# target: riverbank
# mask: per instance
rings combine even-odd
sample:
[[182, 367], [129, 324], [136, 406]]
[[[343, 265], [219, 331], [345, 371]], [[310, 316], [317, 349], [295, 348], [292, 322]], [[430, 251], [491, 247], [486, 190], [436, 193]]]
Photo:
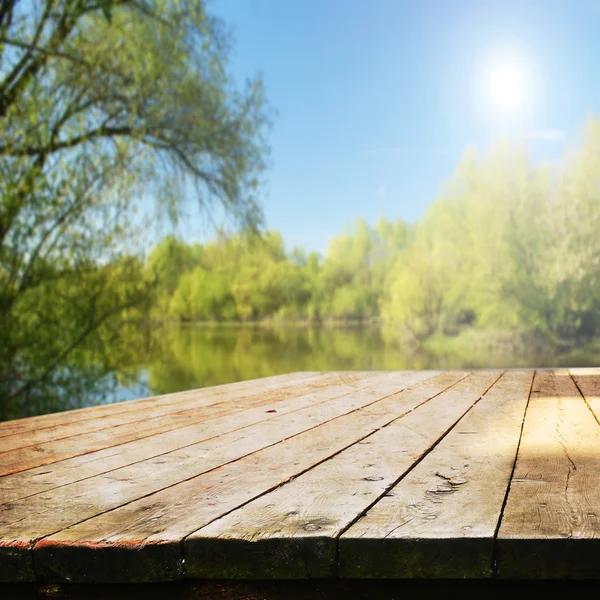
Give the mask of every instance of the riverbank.
[[479, 350], [509, 353], [516, 357], [524, 357], [528, 355], [556, 355], [567, 356], [575, 360], [579, 358], [587, 360], [590, 354], [597, 355], [600, 362], [600, 340], [581, 342], [570, 340], [554, 343], [546, 337], [533, 331], [526, 331], [467, 328], [454, 335], [442, 334], [435, 334], [424, 340], [417, 340], [403, 334], [400, 328], [395, 324], [378, 317], [364, 319], [341, 319], [329, 318], [321, 320], [307, 319], [272, 318], [242, 321], [236, 320], [223, 321], [215, 320], [182, 321], [171, 319], [151, 319], [148, 323], [148, 327], [176, 329], [265, 329], [269, 330], [304, 329], [316, 330], [325, 329], [379, 329], [386, 344], [400, 345], [404, 348], [419, 349], [435, 355], [466, 354]]
[[149, 324], [155, 327], [212, 328], [236, 328], [240, 329], [247, 328], [299, 328], [310, 329], [329, 328], [378, 327], [383, 326], [383, 322], [380, 318], [360, 319], [337, 319], [329, 318], [321, 320], [306, 319], [272, 318], [242, 321], [236, 320], [224, 321], [214, 320], [190, 321], [183, 321], [171, 319], [150, 319]]
[[[86, 353], [85, 361], [64, 373], [65, 383], [64, 392], [53, 397], [30, 399], [4, 406], [0, 419], [16, 418], [147, 396], [163, 394], [299, 371], [317, 371], [458, 369], [562, 367], [594, 367], [600, 365], [600, 341], [576, 345], [564, 353], [542, 338], [517, 332], [468, 329], [455, 336], [433, 336], [420, 344], [402, 338], [396, 328], [385, 323], [360, 321], [329, 321], [325, 324], [266, 322], [221, 322], [181, 323], [166, 321], [160, 325], [131, 323], [121, 328], [110, 344], [97, 348], [92, 345]], [[112, 357], [112, 371], [95, 380], [95, 362], [103, 359], [104, 353]], [[73, 394], [69, 378], [71, 372], [85, 374], [90, 386]]]
[[[537, 366], [544, 364], [567, 367], [600, 365], [600, 340], [579, 343], [575, 340], [556, 344], [534, 332], [517, 332], [513, 331], [468, 329], [455, 336], [434, 335], [423, 342], [420, 346], [424, 351], [440, 357], [446, 356], [463, 357], [467, 360], [466, 365], [470, 364], [468, 357], [476, 358], [480, 352], [493, 362], [505, 362], [507, 367], [530, 366]], [[535, 364], [530, 365], [532, 357], [535, 357]]]

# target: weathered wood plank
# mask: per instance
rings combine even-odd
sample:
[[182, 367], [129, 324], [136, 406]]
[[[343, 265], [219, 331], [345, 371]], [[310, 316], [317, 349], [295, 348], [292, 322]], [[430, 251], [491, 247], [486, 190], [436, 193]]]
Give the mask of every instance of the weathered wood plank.
[[251, 388], [256, 385], [276, 386], [290, 378], [305, 378], [309, 379], [319, 376], [346, 374], [348, 372], [295, 372], [229, 383], [202, 388], [193, 389], [150, 397], [146, 397], [113, 403], [62, 411], [31, 417], [26, 417], [0, 422], [0, 436], [10, 435], [18, 431], [23, 431], [96, 418], [102, 415], [107, 414], [137, 410], [143, 406], [150, 405], [163, 401], [177, 401], [190, 395], [215, 392], [219, 393], [236, 394], [241, 391]]
[[[231, 383], [168, 394], [72, 410], [0, 422], [0, 437], [51, 427], [93, 419], [106, 415], [120, 414], [164, 403], [175, 403], [193, 396], [203, 397], [207, 395], [225, 395], [229, 397], [238, 397], [243, 396], [245, 392], [252, 393], [253, 388], [257, 389], [272, 388], [284, 385], [290, 380], [314, 379], [318, 377], [341, 376], [340, 372], [321, 373], [317, 372], [297, 372]], [[369, 372], [351, 372], [359, 375]], [[345, 371], [344, 376], [350, 374]]]
[[[117, 512], [113, 509], [174, 485], [165, 495], [180, 508], [185, 497], [175, 490], [177, 483], [190, 479], [288, 438], [292, 438], [305, 431], [363, 407], [416, 382], [431, 378], [432, 373], [410, 373], [392, 373], [379, 376], [370, 387], [314, 407], [309, 407], [179, 450], [101, 475], [3, 506], [0, 512], [0, 539], [18, 543], [23, 560], [22, 568], [26, 570], [30, 552], [23, 550], [23, 544], [31, 547], [34, 541], [59, 531], [63, 528], [107, 511]], [[0, 581], [17, 574], [0, 572]], [[52, 555], [52, 547], [49, 543], [45, 556]], [[31, 575], [26, 572], [17, 576], [26, 577]]]
[[[458, 384], [465, 373], [402, 373], [304, 374], [237, 384], [213, 395], [214, 389], [200, 390], [200, 402], [191, 403], [194, 392], [0, 424], [0, 447], [13, 447], [0, 457], [26, 455], [36, 446], [57, 453], [86, 448], [85, 453], [0, 478], [0, 580], [29, 581], [35, 577], [89, 581], [133, 581], [204, 577], [484, 577], [492, 574], [492, 557], [501, 578], [567, 578], [600, 577], [597, 567], [600, 551], [598, 529], [600, 454], [600, 368], [536, 372], [513, 479], [506, 497], [507, 479], [515, 449], [516, 431], [532, 372], [508, 372], [448, 431], [451, 416], [469, 397], [459, 391], [490, 372], [478, 372]], [[110, 445], [90, 452], [90, 448], [111, 436]], [[123, 425], [116, 416], [122, 413], [130, 421]], [[499, 535], [493, 540], [501, 511]]]
[[433, 381], [412, 391], [414, 395], [423, 394], [426, 388], [431, 399], [359, 442], [286, 484], [217, 520], [186, 538], [185, 543], [186, 570], [189, 576], [200, 578], [249, 579], [321, 578], [338, 576], [338, 535], [381, 496], [459, 420], [499, 377], [501, 372], [474, 375], [436, 396]]
[[[203, 419], [198, 415], [199, 423], [193, 423], [137, 440], [134, 433], [129, 429], [119, 436], [115, 432], [107, 449], [92, 451], [97, 439], [87, 439], [88, 435], [54, 444], [52, 456], [58, 462], [0, 477], [0, 504], [8, 503], [145, 460], [274, 418], [324, 402], [328, 402], [369, 385], [369, 381], [380, 376], [372, 373], [370, 377], [365, 376], [358, 380], [347, 377], [343, 385], [315, 385], [317, 391], [310, 391], [311, 385], [304, 384], [298, 397], [294, 391], [259, 394], [252, 402], [244, 402], [240, 408], [234, 399], [231, 403], [223, 403], [216, 407], [204, 407], [207, 417]], [[30, 457], [14, 453], [13, 462], [7, 465], [0, 462], [0, 469], [21, 469], [30, 464]], [[75, 457], [64, 460], [58, 460], [63, 456], [76, 452]], [[126, 443], [131, 432], [135, 440]], [[254, 401], [258, 405], [252, 408]], [[332, 382], [340, 380], [335, 377]], [[238, 409], [250, 406], [244, 410]]]
[[430, 453], [340, 538], [339, 553], [342, 577], [354, 578], [480, 578], [493, 576], [494, 538], [514, 464], [533, 376], [532, 372], [511, 371], [505, 374]]
[[581, 368], [579, 369], [569, 369], [569, 373], [577, 386], [580, 392], [584, 397], [586, 402], [594, 414], [597, 420], [600, 420], [600, 368]]
[[[371, 391], [359, 391], [348, 398], [344, 416], [338, 408], [338, 417], [324, 423], [323, 413], [332, 407], [334, 403], [318, 408], [313, 419], [306, 413], [302, 427], [295, 427], [297, 435], [283, 419], [269, 431], [263, 425], [260, 431], [262, 447], [266, 446], [265, 436], [278, 443], [251, 454], [258, 445], [244, 439], [245, 457], [200, 476], [148, 496], [69, 528], [38, 543], [34, 551], [36, 567], [42, 577], [66, 576], [71, 580], [99, 581], [109, 578], [115, 580], [140, 581], [152, 578], [166, 580], [180, 578], [182, 574], [181, 540], [187, 534], [333, 455], [412, 408], [424, 399], [421, 394], [416, 396], [405, 392], [397, 393], [400, 389], [423, 380], [422, 374], [383, 378]], [[140, 570], [140, 553], [145, 553], [147, 549], [152, 551], [152, 571]], [[459, 380], [465, 373], [454, 373], [443, 376], [445, 387], [451, 379]], [[93, 552], [80, 552], [82, 546], [89, 547]], [[173, 562], [174, 552], [179, 552], [179, 561]], [[327, 418], [334, 417], [331, 409]], [[34, 523], [29, 530], [34, 534]], [[356, 409], [349, 413], [352, 404]], [[229, 442], [223, 451], [233, 444]]]
[[[229, 414], [244, 410], [250, 407], [279, 402], [287, 398], [304, 397], [312, 391], [321, 391], [326, 399], [330, 393], [335, 395], [337, 389], [352, 390], [352, 382], [361, 380], [357, 377], [349, 375], [344, 385], [331, 387], [331, 383], [340, 380], [336, 377], [317, 381], [305, 380], [281, 389], [259, 391], [255, 395], [243, 397], [239, 399], [223, 397], [216, 404], [212, 398], [193, 399], [170, 409], [164, 406], [157, 411], [151, 410], [140, 411], [135, 421], [136, 414], [122, 420], [127, 422], [119, 426], [120, 416], [113, 417], [114, 423], [99, 430], [71, 436], [49, 442], [32, 445], [0, 453], [0, 476], [7, 475], [28, 469], [49, 465], [58, 461], [108, 448], [176, 429], [188, 424], [202, 423], [211, 418], [211, 413], [216, 416]], [[261, 417], [265, 421], [269, 415], [262, 410]], [[367, 382], [374, 375], [370, 375], [361, 378]], [[94, 422], [89, 422], [91, 427], [95, 427]], [[4, 447], [0, 439], [0, 449]], [[183, 407], [188, 410], [178, 410]]]
[[[45, 448], [47, 443], [85, 434], [104, 431], [117, 427], [122, 428], [130, 423], [133, 431], [145, 427], [149, 420], [169, 416], [175, 418], [179, 416], [186, 417], [182, 413], [203, 407], [213, 406], [234, 400], [243, 403], [264, 394], [274, 394], [287, 390], [300, 395], [303, 387], [324, 385], [320, 382], [329, 382], [338, 378], [322, 376], [316, 381], [311, 378], [301, 377], [297, 379], [293, 378], [267, 386], [257, 383], [250, 388], [245, 388], [228, 394], [223, 391], [213, 393], [210, 389], [176, 399], [163, 397], [161, 402], [143, 406], [135, 410], [122, 411], [116, 414], [103, 415], [97, 418], [63, 424], [14, 433], [0, 438], [0, 460], [3, 453], [20, 448], [35, 447], [35, 452], [41, 452], [40, 448]], [[357, 379], [350, 374], [350, 380]]]
[[600, 530], [598, 519], [600, 512], [600, 427], [566, 371], [548, 372], [536, 372], [514, 473], [496, 544], [498, 575], [503, 578], [596, 578], [600, 576], [598, 569], [600, 558]]

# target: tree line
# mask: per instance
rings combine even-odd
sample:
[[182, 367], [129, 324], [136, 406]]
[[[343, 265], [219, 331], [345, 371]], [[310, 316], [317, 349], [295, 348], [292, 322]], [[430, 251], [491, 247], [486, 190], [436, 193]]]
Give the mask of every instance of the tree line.
[[153, 249], [144, 267], [159, 281], [150, 312], [154, 318], [193, 321], [301, 320], [315, 322], [326, 320], [379, 320], [394, 328], [399, 336], [421, 342], [437, 335], [454, 335], [469, 329], [534, 333], [553, 345], [587, 342], [600, 335], [600, 122], [590, 117], [579, 148], [568, 153], [558, 165], [535, 165], [529, 160], [524, 146], [500, 142], [483, 155], [471, 150], [465, 153], [449, 183], [417, 223], [381, 219], [371, 227], [363, 218], [332, 239], [324, 256], [295, 248], [287, 251], [280, 232], [270, 230], [262, 236], [242, 232], [232, 236], [221, 234], [207, 245], [189, 244], [171, 235]]
[[406, 244], [408, 229], [401, 220], [394, 223], [381, 219], [373, 228], [361, 219], [344, 234], [334, 238], [324, 259], [316, 252], [308, 253], [297, 247], [287, 253], [281, 233], [270, 230], [261, 235], [243, 232], [230, 236], [221, 234], [213, 241], [202, 246], [198, 244], [190, 245], [171, 236], [166, 238], [151, 252], [146, 267], [158, 283], [150, 315], [158, 319], [167, 318], [184, 321], [217, 321], [296, 320], [317, 322], [324, 319], [355, 320], [370, 319], [379, 315], [379, 302], [385, 287], [386, 272]]

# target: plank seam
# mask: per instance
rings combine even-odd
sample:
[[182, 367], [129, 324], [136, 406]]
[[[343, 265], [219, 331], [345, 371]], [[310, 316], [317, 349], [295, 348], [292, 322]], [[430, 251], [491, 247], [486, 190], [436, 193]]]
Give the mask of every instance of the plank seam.
[[[26, 431], [19, 430], [6, 433], [2, 431], [3, 426], [12, 427], [19, 427], [29, 425], [23, 422], [32, 419], [48, 417], [55, 415], [79, 413], [82, 411], [90, 411], [123, 404], [125, 402], [132, 404], [164, 399], [170, 396], [186, 396], [186, 397], [179, 400], [174, 400], [173, 404], [182, 401], [186, 401], [188, 395], [195, 393], [200, 393], [204, 390], [211, 389], [240, 384], [246, 384], [260, 382], [261, 378], [246, 380], [201, 388], [197, 388], [153, 396], [138, 398], [131, 400], [108, 403], [108, 404], [62, 411], [4, 421], [0, 421], [0, 438], [8, 437], [15, 434], [26, 433]], [[311, 373], [321, 377], [333, 374], [325, 372], [293, 372], [274, 376], [272, 377], [298, 376], [304, 373], [310, 374]], [[67, 421], [64, 425], [78, 423], [111, 416], [110, 413], [106, 415], [93, 416], [76, 421]], [[138, 405], [128, 410], [122, 411], [114, 414], [125, 414], [139, 409]], [[56, 425], [48, 425], [41, 427], [34, 427], [36, 431], [53, 427]], [[227, 390], [216, 394], [217, 398], [227, 393]], [[240, 396], [243, 398], [248, 396]]]
[[534, 383], [537, 371], [534, 370], [533, 376], [531, 380], [530, 388], [522, 420], [520, 432], [510, 477], [501, 508], [500, 513], [493, 537], [492, 568], [492, 579], [497, 579], [499, 574], [498, 570], [497, 551], [497, 539], [507, 503], [516, 466], [520, 448], [524, 426], [531, 398]]
[[[30, 497], [69, 485], [111, 472], [128, 466], [136, 464], [173, 452], [178, 451], [196, 444], [205, 442], [236, 431], [240, 431], [248, 427], [252, 427], [261, 423], [265, 422], [283, 415], [288, 415], [312, 407], [314, 407], [343, 397], [353, 392], [345, 392], [332, 398], [328, 398], [322, 401], [287, 412], [279, 414], [275, 414], [269, 417], [263, 417], [263, 419], [236, 429], [226, 431], [210, 437], [173, 449], [139, 460], [100, 473], [69, 482], [65, 484], [59, 485], [53, 488], [49, 488], [31, 495], [19, 498], [19, 500]], [[0, 476], [0, 478], [23, 473], [34, 469], [48, 467], [52, 465], [59, 465], [61, 462], [92, 454], [96, 452], [101, 452], [110, 448], [117, 448], [122, 445], [128, 444], [150, 439], [156, 436], [166, 434], [181, 428], [202, 423], [208, 423], [212, 420], [221, 419], [225, 417], [229, 417], [241, 414], [247, 410], [251, 410], [259, 408], [262, 406], [269, 406], [269, 402], [265, 404], [244, 409], [236, 413], [229, 415], [223, 415], [210, 419], [190, 422], [183, 426], [179, 426], [172, 429], [158, 432], [144, 437], [122, 442], [109, 446], [104, 447], [61, 459], [56, 461], [34, 466], [18, 471], [11, 472]], [[282, 399], [273, 403], [285, 402], [300, 397], [300, 396]], [[8, 452], [15, 452], [22, 449], [11, 450]], [[323, 390], [317, 390], [309, 393], [316, 393]], [[433, 374], [431, 378], [436, 377]], [[373, 379], [370, 377], [367, 379]]]
[[600, 421], [598, 417], [594, 411], [589, 404], [584, 394], [574, 378], [569, 369], [568, 374], [581, 396], [584, 402], [591, 413], [594, 419], [599, 426], [600, 426]]
[[[214, 522], [247, 505], [255, 500], [268, 494], [285, 485], [329, 460], [373, 435], [382, 429], [389, 426], [396, 421], [404, 417], [446, 391], [450, 389], [471, 375], [473, 373], [469, 372], [464, 377], [433, 395], [414, 407], [392, 419], [388, 422], [321, 460], [272, 487], [258, 494], [250, 499], [207, 522], [199, 528], [183, 536], [181, 543], [185, 550], [185, 542], [188, 537], [208, 526]], [[417, 388], [433, 379], [435, 375], [430, 378], [391, 394], [382, 398], [376, 402], [384, 400], [411, 389]], [[371, 405], [367, 405], [355, 410], [360, 410]], [[185, 554], [183, 557], [183, 563], [185, 566]], [[339, 554], [339, 546], [335, 551]], [[185, 567], [184, 568], [184, 574], [187, 574]]]
[[[234, 463], [248, 456], [250, 456], [267, 448], [275, 446], [289, 439], [291, 439], [308, 431], [310, 431], [325, 424], [354, 413], [404, 391], [412, 387], [416, 387], [432, 379], [435, 375], [432, 374], [428, 379], [425, 379], [412, 386], [408, 386], [399, 390], [370, 402], [348, 412], [318, 424], [314, 426], [290, 436], [287, 437], [242, 456], [201, 473], [198, 473], [193, 476], [164, 487], [153, 491], [114, 507], [108, 510], [102, 511], [92, 516], [70, 524], [57, 530], [34, 539], [31, 544], [30, 549], [31, 554], [35, 554], [34, 550], [36, 546], [41, 540], [54, 535], [64, 530], [75, 526], [105, 514], [112, 512], [130, 504], [158, 493], [182, 483], [186, 482], [211, 472], [228, 464]], [[299, 475], [296, 475], [282, 483], [285, 483]], [[253, 500], [264, 494], [260, 494], [251, 499]], [[232, 511], [227, 512], [217, 518], [224, 516]], [[182, 539], [183, 542], [187, 536], [194, 532], [191, 532]], [[271, 489], [274, 489], [282, 484], [281, 483]], [[299, 474], [303, 474], [307, 469]], [[267, 493], [273, 490], [271, 490], [263, 493]], [[207, 522], [203, 527], [209, 524]], [[234, 509], [240, 508], [241, 505]], [[354, 445], [354, 441], [350, 446]], [[317, 465], [313, 465], [311, 468]], [[346, 448], [341, 449], [345, 450]]]
[[[373, 506], [379, 502], [385, 495], [403, 479], [407, 476], [433, 451], [454, 428], [479, 402], [501, 378], [507, 371], [502, 371], [498, 377], [473, 403], [437, 440], [437, 441], [428, 448], [404, 473], [385, 488], [384, 492], [380, 495], [362, 511], [348, 524], [340, 530], [336, 537], [337, 577], [341, 579], [340, 574], [341, 570], [340, 559], [340, 537], [347, 531], [360, 519], [364, 517]], [[390, 535], [390, 531], [386, 537]]]
[[[291, 376], [300, 376], [305, 375], [309, 379], [311, 375], [316, 376], [335, 375], [343, 371], [294, 371], [287, 373], [281, 373], [274, 375], [244, 380], [233, 381], [214, 385], [184, 390], [144, 397], [139, 397], [134, 399], [123, 401], [131, 404], [135, 404], [151, 400], [156, 400], [178, 395], [185, 395], [194, 393], [209, 389], [217, 390], [229, 386], [242, 386], [263, 382], [268, 379], [268, 385], [277, 384], [276, 380]], [[53, 415], [64, 414], [82, 413], [86, 411], [93, 411], [97, 409], [107, 408], [114, 404], [120, 404], [123, 402], [117, 402], [104, 405], [87, 406], [64, 410], [55, 412], [16, 418], [0, 422], [0, 430], [5, 426], [17, 426], [34, 419], [44, 419]]]
[[[37, 442], [16, 448], [12, 448], [4, 451], [0, 451], [0, 459], [3, 454], [20, 450], [25, 450], [32, 447], [56, 442], [60, 441], [81, 435], [96, 433], [118, 427], [128, 426], [129, 425], [134, 426], [145, 421], [156, 418], [174, 415], [201, 408], [205, 408], [209, 409], [224, 403], [227, 401], [218, 401], [214, 403], [196, 408], [189, 408], [143, 418], [126, 423], [111, 425], [88, 431], [75, 433], [58, 438], [51, 439], [43, 442]], [[13, 435], [26, 435], [28, 432], [19, 433], [21, 432], [8, 435], [3, 437], [10, 437]], [[127, 414], [136, 411], [124, 411], [124, 414]], [[145, 439], [152, 436], [147, 436], [137, 439]], [[195, 421], [190, 424], [194, 424], [203, 421]], [[51, 429], [52, 427], [41, 428], [39, 429]], [[180, 428], [181, 426], [172, 428], [175, 429]], [[67, 423], [64, 425], [68, 425], [73, 423]], [[171, 431], [173, 430], [165, 430], [165, 432]], [[2, 438], [0, 438], [0, 443], [2, 443]]]
[[[36, 446], [53, 443], [81, 435], [85, 435], [113, 429], [118, 427], [133, 426], [143, 423], [152, 419], [175, 415], [204, 408], [209, 409], [216, 406], [229, 403], [231, 399], [226, 397], [226, 391], [215, 396], [215, 401], [211, 404], [171, 411], [167, 410], [164, 414], [151, 415], [125, 423], [116, 424], [105, 426], [101, 426], [97, 429], [81, 432], [76, 432], [60, 437], [41, 442], [36, 442], [15, 448], [0, 451], [0, 457], [7, 452], [13, 452], [19, 450], [23, 450]], [[136, 412], [140, 409], [134, 409], [113, 415], [107, 415], [96, 418], [100, 419], [106, 419]], [[26, 435], [29, 432], [15, 432], [0, 438], [0, 443], [7, 437]], [[259, 394], [255, 392], [233, 399], [237, 402]], [[334, 382], [326, 383], [322, 388], [318, 387], [316, 391], [330, 387]], [[35, 428], [34, 431], [47, 429], [51, 429], [57, 425], [40, 428]], [[77, 421], [64, 424], [67, 426], [81, 423]], [[95, 420], [93, 418], [80, 421], [82, 423]], [[137, 439], [147, 439], [156, 433], [148, 436], [144, 436]], [[342, 381], [342, 384], [352, 387], [346, 381]], [[286, 386], [282, 386], [281, 391], [285, 391]], [[167, 431], [170, 431], [180, 428], [179, 426]], [[194, 423], [203, 422], [203, 420], [191, 422]], [[372, 376], [365, 379], [371, 379], [376, 376]], [[267, 393], [274, 390], [266, 390], [265, 393]], [[242, 408], [240, 413], [247, 409]], [[196, 392], [201, 391], [202, 387], [200, 390], [193, 390]], [[166, 410], [170, 406], [165, 406]]]

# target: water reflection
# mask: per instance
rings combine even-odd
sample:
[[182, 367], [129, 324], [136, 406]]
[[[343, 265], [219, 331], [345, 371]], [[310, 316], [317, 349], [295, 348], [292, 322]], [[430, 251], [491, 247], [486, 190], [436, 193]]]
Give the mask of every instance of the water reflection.
[[600, 364], [600, 343], [564, 352], [505, 334], [493, 336], [484, 332], [435, 339], [426, 346], [417, 346], [401, 342], [395, 330], [371, 326], [309, 328], [288, 326], [276, 328], [224, 326], [168, 326], [151, 329], [130, 324], [124, 326], [110, 351], [115, 372], [99, 379], [94, 376], [94, 348], [86, 348], [86, 360], [66, 372], [74, 384], [46, 397], [19, 399], [13, 404], [0, 407], [0, 420], [11, 419], [198, 388], [298, 371], [436, 369], [546, 367], [588, 367]]
[[154, 333], [154, 349], [148, 361], [139, 365], [128, 383], [124, 381], [117, 392], [117, 399], [131, 398], [140, 391], [140, 383], [145, 381], [147, 394], [161, 394], [297, 371], [428, 369], [545, 367], [592, 366], [597, 355], [583, 353], [562, 355], [551, 349], [541, 347], [533, 348], [496, 340], [448, 338], [428, 348], [403, 345], [393, 333], [380, 327], [363, 327], [310, 329], [302, 328], [174, 327], [161, 329]]

